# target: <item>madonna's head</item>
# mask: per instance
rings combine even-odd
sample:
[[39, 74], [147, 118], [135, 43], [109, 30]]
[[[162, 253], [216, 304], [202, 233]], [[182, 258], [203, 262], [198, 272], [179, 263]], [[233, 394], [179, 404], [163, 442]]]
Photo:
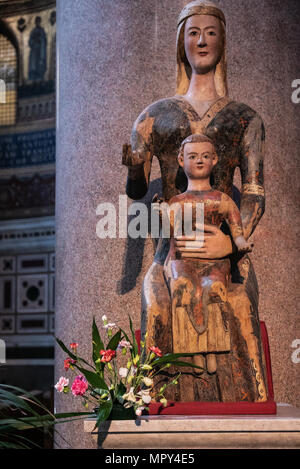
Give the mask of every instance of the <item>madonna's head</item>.
[[221, 96], [227, 95], [226, 62], [226, 46], [225, 17], [222, 11], [211, 2], [200, 0], [196, 0], [186, 5], [181, 12], [178, 19], [177, 40], [177, 94], [185, 94], [188, 89], [192, 73], [203, 74], [215, 70], [215, 81], [217, 93]]

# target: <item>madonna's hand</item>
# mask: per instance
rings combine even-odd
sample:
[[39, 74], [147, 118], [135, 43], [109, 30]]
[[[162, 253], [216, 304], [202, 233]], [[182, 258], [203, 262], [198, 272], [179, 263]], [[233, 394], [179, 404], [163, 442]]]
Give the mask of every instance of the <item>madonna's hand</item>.
[[175, 239], [175, 252], [182, 258], [217, 259], [220, 259], [231, 254], [233, 250], [232, 243], [230, 236], [224, 234], [218, 227], [211, 225], [204, 225], [204, 241], [199, 240], [195, 240], [195, 236], [181, 236]]

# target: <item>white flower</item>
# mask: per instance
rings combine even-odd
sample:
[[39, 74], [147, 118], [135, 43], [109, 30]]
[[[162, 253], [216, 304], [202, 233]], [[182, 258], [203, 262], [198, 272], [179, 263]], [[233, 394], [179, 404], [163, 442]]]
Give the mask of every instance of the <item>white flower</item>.
[[107, 329], [112, 329], [117, 327], [115, 323], [109, 323], [102, 326], [104, 327], [102, 328]]
[[143, 411], [145, 408], [146, 407], [141, 406], [139, 407], [135, 410], [135, 412], [137, 416], [141, 416]]
[[128, 374], [129, 370], [126, 368], [121, 367], [119, 370], [119, 374], [121, 377], [122, 378], [126, 378]]
[[142, 399], [145, 404], [149, 404], [150, 403], [152, 399], [149, 393], [150, 393], [150, 390], [141, 390], [138, 394]]
[[102, 316], [102, 320], [103, 322], [107, 321], [107, 316], [105, 315]]
[[133, 376], [137, 373], [137, 368], [133, 366], [131, 366], [130, 371], [130, 375]]
[[129, 371], [129, 375], [128, 373], [127, 380], [128, 384], [129, 384], [133, 381], [134, 377], [135, 376], [137, 372], [137, 368], [133, 366], [132, 365]]
[[135, 397], [133, 390], [134, 392], [134, 387], [131, 387], [129, 392], [125, 394], [122, 396], [124, 400], [126, 400], [132, 402], [136, 402], [136, 395]]
[[148, 387], [152, 386], [153, 385], [153, 381], [152, 379], [148, 377], [144, 377], [143, 380], [144, 384]]
[[68, 379], [64, 377], [60, 377], [60, 378], [55, 387], [58, 392], [63, 392], [65, 387], [67, 387], [69, 384], [69, 379]]
[[143, 395], [142, 398], [144, 403], [146, 404], [150, 404], [150, 403], [152, 399], [150, 395]]

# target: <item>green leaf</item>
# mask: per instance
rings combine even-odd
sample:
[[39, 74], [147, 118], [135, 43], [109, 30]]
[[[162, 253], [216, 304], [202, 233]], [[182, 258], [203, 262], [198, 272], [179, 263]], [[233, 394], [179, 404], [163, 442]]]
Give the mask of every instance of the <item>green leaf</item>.
[[191, 357], [197, 354], [187, 353], [172, 353], [174, 354], [168, 353], [170, 354], [167, 354], [162, 357], [157, 358], [151, 362], [151, 365], [154, 366], [166, 363], [172, 363], [179, 358], [184, 357]]
[[132, 321], [130, 316], [129, 315], [130, 329], [132, 334], [133, 342], [133, 346], [135, 354], [136, 356], [138, 353], [138, 347], [135, 336], [135, 333], [134, 333]]
[[127, 341], [132, 345], [132, 340], [131, 342], [128, 336], [124, 330], [120, 328], [120, 330]]
[[13, 434], [17, 431], [21, 431], [36, 428], [48, 428], [59, 423], [63, 423], [78, 420], [76, 417], [92, 417], [95, 415], [94, 412], [80, 412], [75, 413], [69, 413], [55, 414], [54, 418], [48, 415], [36, 417], [28, 417], [12, 419], [6, 419], [1, 421], [0, 431], [8, 435]]
[[119, 397], [124, 395], [126, 391], [126, 386], [122, 383], [120, 383], [117, 388], [116, 393], [116, 397]]
[[99, 364], [96, 364], [96, 360], [99, 358], [100, 354], [100, 350], [104, 350], [105, 348], [102, 340], [97, 326], [95, 320], [95, 318], [93, 318], [92, 332], [93, 352], [93, 360], [96, 365], [97, 369], [99, 368]]
[[116, 390], [115, 397], [118, 402], [123, 405], [124, 401], [123, 397], [122, 397], [126, 392], [126, 386], [121, 382], [120, 382]]
[[[0, 384], [0, 400], [1, 404], [0, 419], [0, 448], [24, 448], [36, 446], [34, 442], [29, 440], [23, 436], [16, 434], [16, 431], [22, 431], [30, 429], [38, 429], [48, 431], [55, 424], [68, 422], [84, 418], [88, 416], [91, 417], [96, 414], [93, 412], [67, 413], [53, 414], [31, 394], [24, 390], [13, 386]], [[6, 416], [6, 409], [10, 410], [11, 408], [19, 410], [18, 416], [21, 412], [21, 416], [13, 418], [10, 416]], [[33, 406], [38, 408], [39, 414], [34, 410]], [[46, 411], [45, 415], [40, 414], [41, 410]], [[26, 442], [30, 443], [30, 446], [27, 446]]]
[[47, 426], [55, 421], [56, 419], [46, 414], [45, 416], [17, 418], [3, 419], [1, 422], [0, 428], [1, 432], [4, 430], [8, 433], [16, 430], [22, 430], [35, 428]]
[[[15, 436], [9, 435], [9, 439], [11, 440], [11, 443], [8, 443], [14, 445], [15, 443], [15, 449], [22, 448], [26, 449], [30, 449], [33, 447], [37, 448], [38, 449], [42, 449], [39, 445], [32, 441], [20, 435]], [[3, 442], [0, 441], [0, 447], [1, 448], [3, 444]], [[24, 443], [28, 443], [31, 445], [29, 446], [28, 446]], [[0, 440], [2, 435], [0, 435]], [[4, 446], [6, 444], [4, 441]], [[13, 449], [13, 446], [10, 447]], [[3, 435], [5, 436], [7, 436], [7, 435]]]
[[79, 362], [80, 361], [90, 367], [94, 369], [95, 369], [94, 367], [85, 360], [82, 358], [73, 354], [65, 345], [61, 340], [56, 337], [55, 336], [56, 341], [65, 353], [72, 359]]
[[17, 396], [10, 397], [9, 395], [4, 398], [0, 396], [0, 401], [2, 406], [11, 407], [13, 407], [21, 410], [26, 411], [33, 415], [37, 416], [39, 414], [27, 404], [23, 399]]
[[85, 376], [89, 384], [94, 388], [101, 388], [107, 390], [108, 390], [108, 388], [104, 380], [98, 373], [87, 370], [76, 365], [75, 365], [78, 370]]
[[56, 341], [58, 344], [67, 355], [69, 355], [70, 358], [74, 360], [77, 360], [77, 356], [72, 353], [65, 345], [61, 340], [56, 337], [55, 336]]
[[132, 347], [133, 349], [133, 344], [131, 340], [130, 340], [128, 336], [124, 330], [120, 328], [120, 330], [125, 338], [130, 344]]
[[[50, 413], [40, 402], [40, 401], [33, 396], [29, 393], [25, 391], [15, 387], [7, 385], [0, 385], [0, 400], [2, 407], [14, 407], [21, 410], [25, 411], [35, 416], [41, 415], [31, 406], [33, 405]], [[18, 391], [19, 395], [15, 394]]]
[[95, 414], [91, 412], [74, 412], [72, 413], [65, 413], [53, 414], [55, 415], [55, 419], [60, 420], [58, 419], [63, 419], [68, 418], [80, 416], [86, 416], [90, 415], [91, 416]]
[[99, 388], [95, 388], [94, 390], [93, 388], [92, 394], [96, 393], [94, 394], [98, 397], [99, 397], [105, 393], [108, 395], [109, 392], [108, 389]]
[[111, 339], [108, 344], [106, 350], [116, 350], [117, 347], [121, 339], [121, 330], [119, 330]]
[[4, 442], [0, 441], [0, 449], [30, 449], [30, 447], [25, 445], [20, 442], [18, 445], [18, 443], [14, 443]]
[[109, 400], [101, 404], [97, 415], [97, 421], [94, 430], [99, 427], [100, 423], [106, 420], [109, 416], [111, 412], [113, 405], [113, 404], [112, 400]]
[[[204, 371], [204, 368], [196, 365], [192, 363], [181, 361], [180, 361], [174, 360], [176, 361], [172, 361], [172, 365], [177, 366], [186, 367], [190, 367], [200, 369], [202, 371]], [[164, 369], [163, 372], [165, 371]]]

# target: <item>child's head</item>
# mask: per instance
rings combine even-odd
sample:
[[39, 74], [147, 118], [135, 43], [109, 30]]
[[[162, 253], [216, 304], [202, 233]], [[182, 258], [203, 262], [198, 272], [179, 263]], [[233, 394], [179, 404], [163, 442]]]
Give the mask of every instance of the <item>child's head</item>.
[[182, 142], [179, 153], [178, 158], [179, 165], [183, 168], [185, 173], [189, 179], [205, 179], [209, 177], [218, 160], [213, 141], [207, 136], [200, 134], [193, 134], [188, 137]]

